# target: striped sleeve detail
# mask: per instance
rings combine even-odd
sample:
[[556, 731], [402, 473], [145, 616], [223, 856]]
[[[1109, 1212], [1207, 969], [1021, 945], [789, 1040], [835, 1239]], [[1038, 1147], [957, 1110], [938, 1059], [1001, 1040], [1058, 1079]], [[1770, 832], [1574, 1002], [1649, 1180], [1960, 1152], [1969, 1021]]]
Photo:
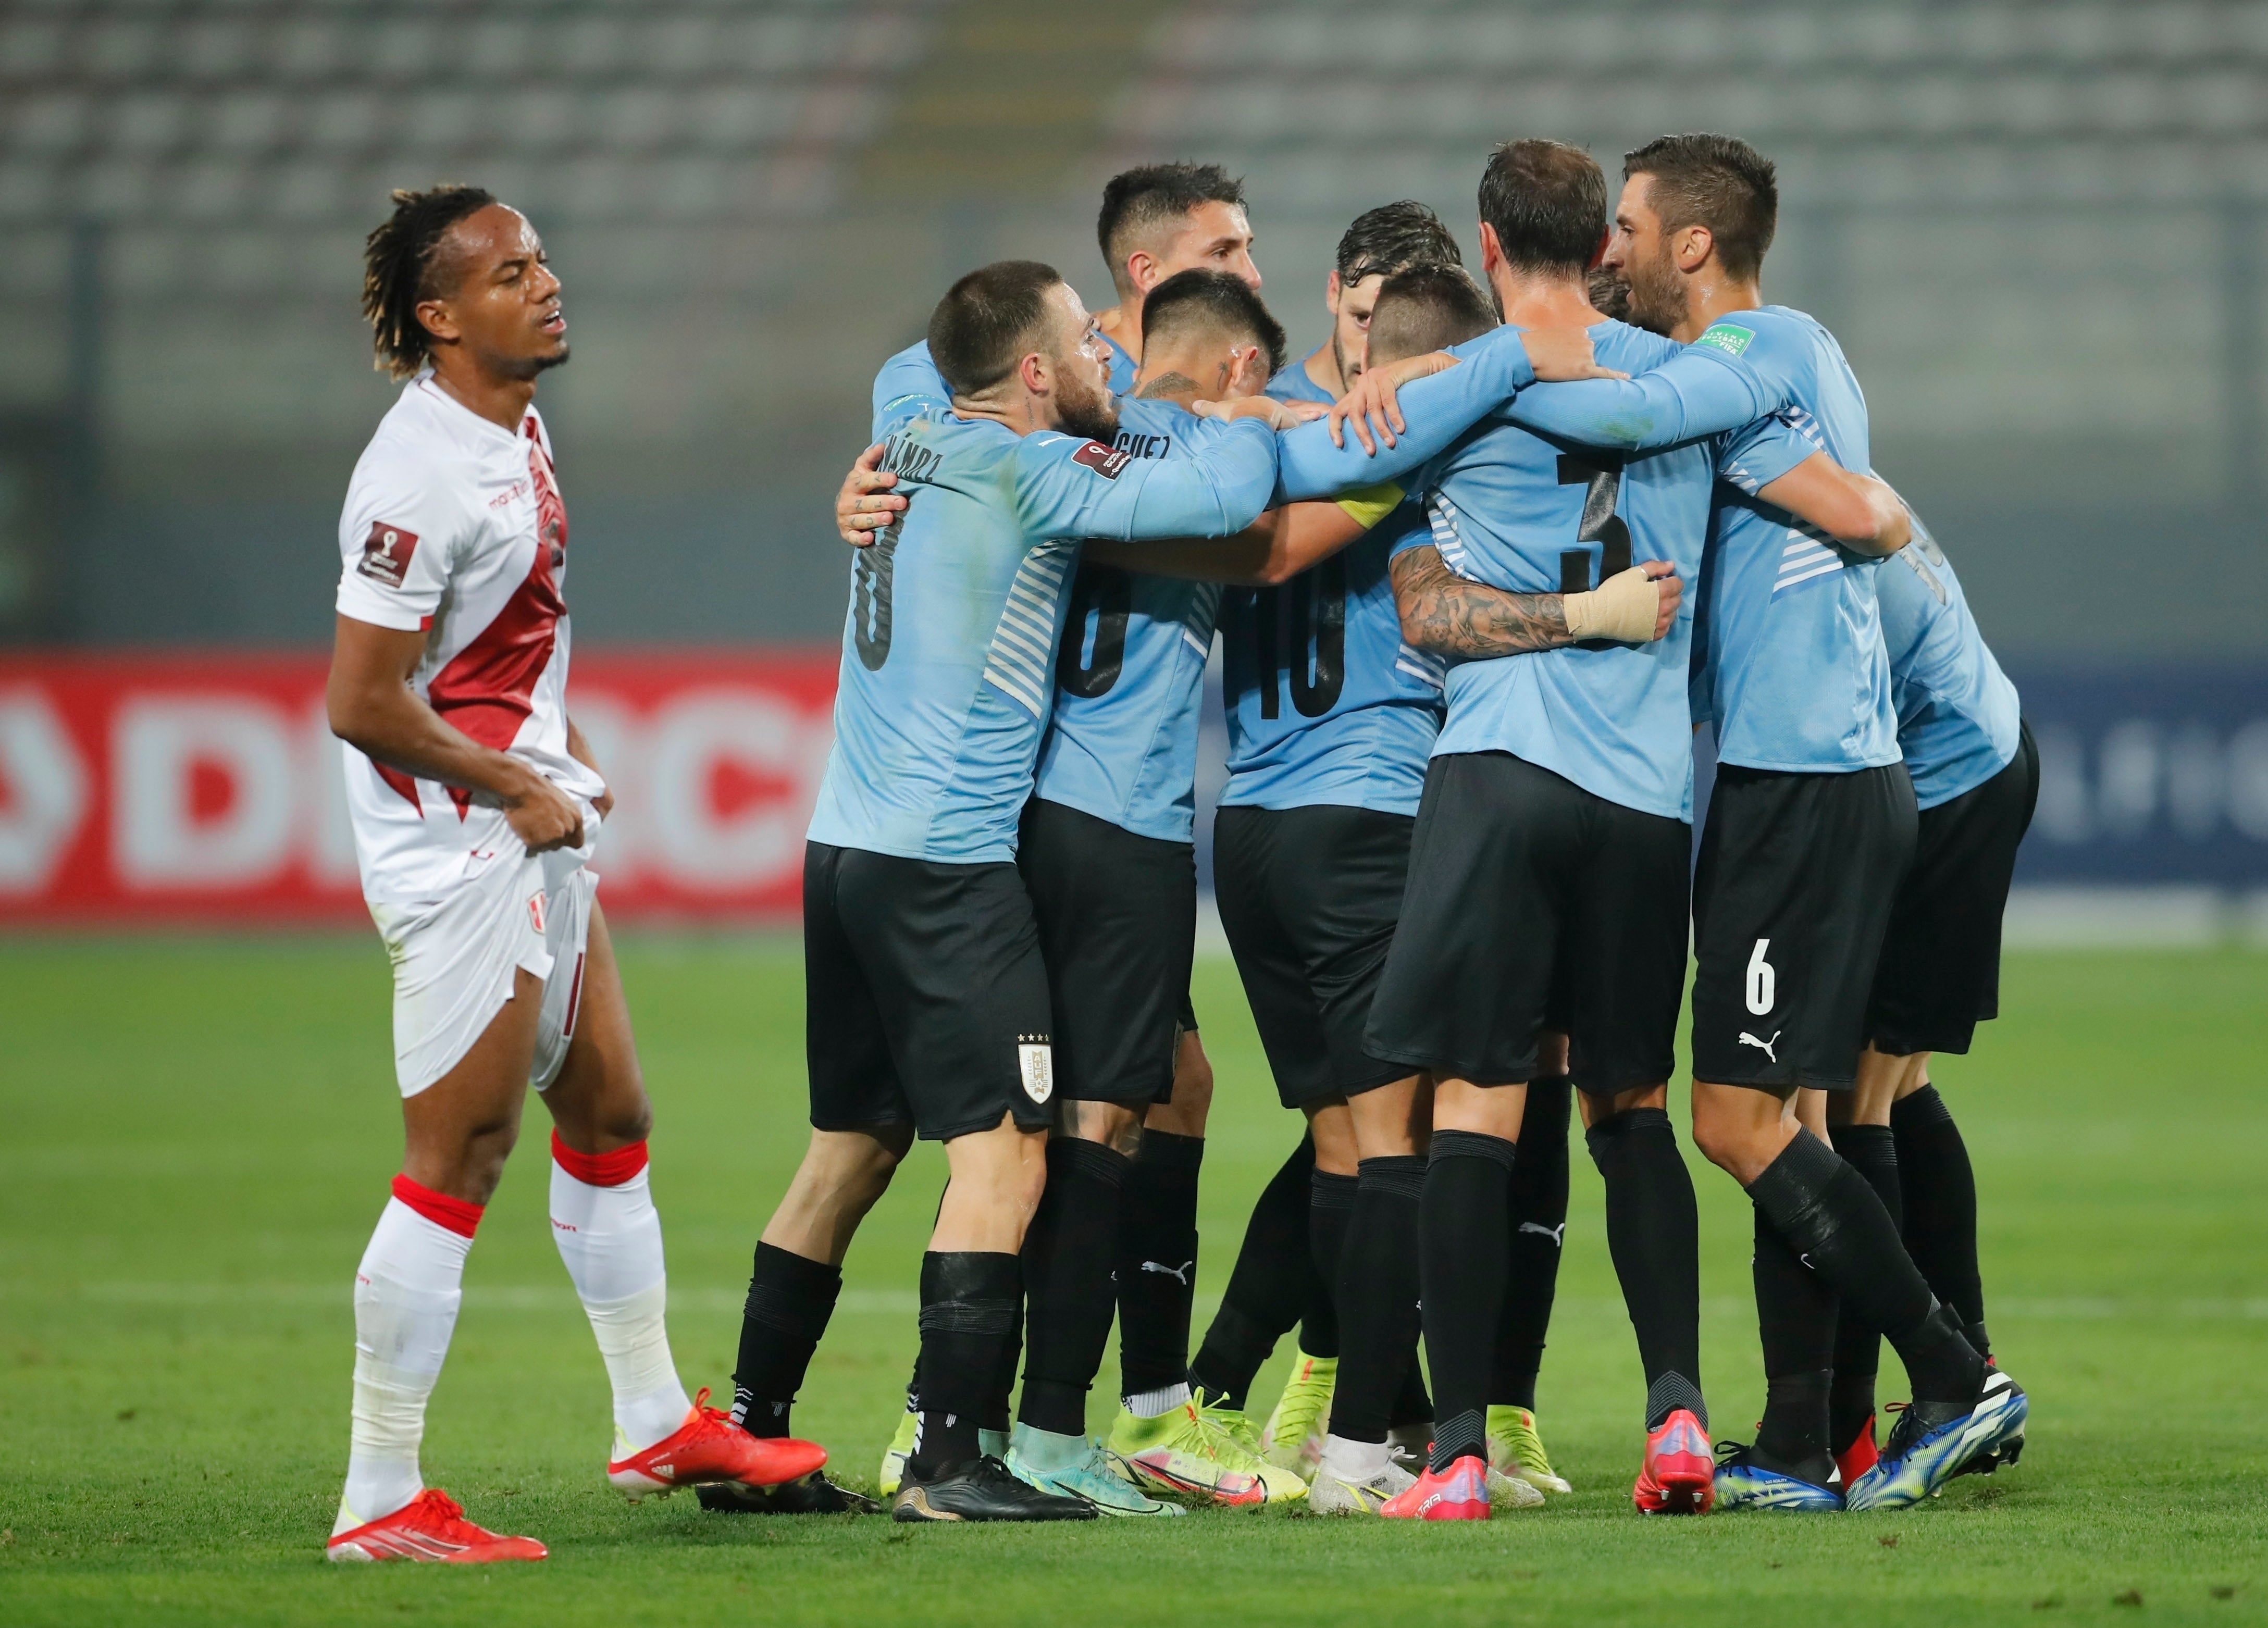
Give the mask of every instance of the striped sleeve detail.
[[1025, 557], [1010, 586], [983, 670], [985, 680], [1038, 718], [1045, 716], [1064, 587], [1077, 550], [1076, 541], [1055, 541], [1037, 546]]
[[1843, 555], [1819, 534], [1804, 528], [1791, 528], [1787, 534], [1771, 595], [1774, 600], [1793, 590], [1845, 569], [1846, 562]]
[[1436, 691], [1445, 690], [1446, 666], [1441, 658], [1403, 642], [1398, 647], [1395, 665], [1396, 670], [1417, 680], [1422, 684]]
[[1469, 558], [1458, 527], [1461, 516], [1454, 505], [1437, 491], [1429, 497], [1426, 506], [1429, 524], [1435, 547], [1447, 564], [1459, 574], [1470, 577]]

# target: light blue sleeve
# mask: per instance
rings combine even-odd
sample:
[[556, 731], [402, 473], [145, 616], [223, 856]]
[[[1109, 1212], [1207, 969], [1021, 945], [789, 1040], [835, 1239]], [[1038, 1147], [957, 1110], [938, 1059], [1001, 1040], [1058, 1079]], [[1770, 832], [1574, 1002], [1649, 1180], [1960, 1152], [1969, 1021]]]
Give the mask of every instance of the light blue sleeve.
[[1724, 436], [1716, 464], [1719, 476], [1751, 496], [1827, 448], [1808, 424], [1793, 424], [1783, 415], [1774, 414]]
[[1351, 431], [1345, 432], [1344, 447], [1332, 445], [1328, 421], [1317, 420], [1282, 434], [1276, 503], [1325, 499], [1348, 489], [1395, 480], [1435, 458], [1473, 425], [1532, 386], [1535, 378], [1517, 328], [1504, 327], [1450, 350], [1462, 365], [1412, 382], [1397, 394], [1406, 429], [1391, 449], [1381, 443], [1375, 455], [1366, 454]]
[[873, 389], [873, 438], [879, 441], [901, 423], [931, 406], [950, 406], [952, 392], [933, 363], [925, 340], [888, 358], [877, 374]]
[[1638, 451], [1674, 446], [1748, 425], [1786, 404], [1785, 393], [1745, 360], [1697, 343], [1653, 370], [1629, 380], [1591, 379], [1542, 385], [1521, 392], [1502, 416], [1524, 428], [1587, 446]]
[[1258, 420], [1242, 419], [1224, 426], [1224, 433], [1195, 446], [1188, 457], [1142, 459], [1097, 442], [1048, 431], [1023, 437], [1014, 454], [1013, 475], [1020, 519], [1027, 537], [1104, 538], [1128, 541], [1226, 536], [1248, 527], [1269, 505], [1276, 483], [1277, 436]]

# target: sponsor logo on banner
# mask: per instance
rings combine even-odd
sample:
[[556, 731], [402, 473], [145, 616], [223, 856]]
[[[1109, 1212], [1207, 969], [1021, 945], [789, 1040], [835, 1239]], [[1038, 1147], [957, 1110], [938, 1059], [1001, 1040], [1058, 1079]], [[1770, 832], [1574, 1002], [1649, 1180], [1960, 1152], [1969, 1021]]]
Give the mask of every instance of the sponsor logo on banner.
[[382, 521], [374, 522], [364, 542], [363, 554], [357, 568], [359, 573], [390, 588], [400, 589], [419, 541], [417, 534], [401, 527]]
[[1020, 1037], [1017, 1049], [1020, 1077], [1025, 1093], [1035, 1104], [1046, 1104], [1053, 1094], [1051, 1043]]

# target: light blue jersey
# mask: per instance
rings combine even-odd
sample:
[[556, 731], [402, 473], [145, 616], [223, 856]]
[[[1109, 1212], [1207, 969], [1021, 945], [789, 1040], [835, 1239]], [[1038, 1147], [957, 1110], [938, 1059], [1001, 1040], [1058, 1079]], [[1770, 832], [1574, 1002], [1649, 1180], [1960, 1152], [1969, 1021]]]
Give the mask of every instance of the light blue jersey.
[[1292, 362], [1275, 374], [1268, 383], [1264, 394], [1278, 401], [1308, 401], [1328, 405], [1336, 399], [1307, 373], [1304, 357]]
[[1426, 519], [1417, 505], [1405, 503], [1348, 548], [1278, 586], [1225, 590], [1221, 612], [1229, 777], [1220, 804], [1279, 809], [1330, 804], [1414, 816], [1421, 796], [1427, 759], [1441, 722], [1442, 662], [1404, 644], [1388, 566], [1397, 540], [1408, 533], [1425, 534]]
[[1140, 365], [1108, 334], [1101, 335], [1108, 350], [1107, 388], [1115, 395], [1131, 398]]
[[1912, 541], [1886, 562], [1877, 579], [1879, 609], [1898, 720], [1898, 738], [1920, 809], [1938, 806], [1983, 785], [2007, 766], [2018, 750], [2021, 726], [2019, 696], [1983, 640], [1954, 569], [1940, 547], [1916, 519]]
[[1020, 437], [995, 422], [962, 419], [933, 401], [889, 409], [886, 460], [909, 506], [874, 546], [856, 550], [834, 723], [836, 737], [809, 833], [814, 842], [953, 864], [1009, 861], [1053, 697], [1056, 655], [1079, 539], [1226, 535], [1253, 523], [1274, 487], [1274, 438], [1256, 422], [1227, 425], [1213, 444], [1171, 460], [1138, 460], [1117, 449], [1051, 431]]
[[[1432, 544], [1450, 571], [1472, 581], [1521, 594], [1587, 591], [1639, 561], [1668, 559], [1689, 582], [1698, 570], [1707, 534], [1715, 476], [1715, 448], [1704, 442], [1637, 456], [1601, 451], [1498, 421], [1476, 428], [1418, 476], [1431, 529], [1403, 539], [1402, 548]], [[1447, 670], [1447, 716], [1433, 755], [1503, 751], [1561, 776], [1604, 799], [1651, 814], [1691, 820], [1691, 756], [1688, 687], [1692, 617], [1683, 606], [1667, 637], [1638, 645], [1598, 642], [1454, 665]], [[1589, 328], [1601, 365], [1639, 372], [1679, 351], [1675, 343], [1616, 320]]]
[[1724, 478], [1700, 585], [1695, 637], [1693, 717], [1715, 723], [1719, 760], [1750, 768], [1793, 772], [1846, 772], [1899, 762], [1896, 724], [1875, 597], [1881, 561], [1847, 551], [1754, 494], [1819, 449], [1854, 473], [1870, 470], [1867, 411], [1862, 393], [1833, 336], [1809, 316], [1781, 306], [1732, 313], [1653, 371], [1627, 381], [1587, 380], [1523, 391], [1508, 413], [1516, 421], [1584, 444], [1631, 450], [1666, 446], [1729, 431], [1719, 466]]
[[[1066, 635], [1058, 649], [1055, 713], [1037, 763], [1036, 794], [1147, 836], [1186, 843], [1193, 839], [1196, 763], [1203, 684], [1221, 595], [1219, 585], [1160, 577], [1089, 562], [1080, 564], [1072, 589]], [[1229, 426], [1162, 401], [1121, 400], [1116, 448], [1142, 459], [1179, 457], [1217, 441]]]

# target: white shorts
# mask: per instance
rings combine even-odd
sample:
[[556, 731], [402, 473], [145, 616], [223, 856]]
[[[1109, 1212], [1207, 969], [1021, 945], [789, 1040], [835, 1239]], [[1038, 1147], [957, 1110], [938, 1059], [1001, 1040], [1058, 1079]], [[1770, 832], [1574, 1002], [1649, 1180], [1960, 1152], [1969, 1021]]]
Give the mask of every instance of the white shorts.
[[394, 1025], [399, 1087], [405, 1098], [422, 1092], [460, 1063], [513, 994], [516, 971], [522, 968], [545, 981], [529, 1083], [542, 1090], [556, 1077], [567, 1053], [581, 998], [587, 936], [599, 876], [587, 867], [593, 846], [534, 855], [501, 851], [487, 860], [474, 859], [465, 883], [439, 902], [412, 907], [372, 902], [369, 907], [393, 961], [394, 983]]

